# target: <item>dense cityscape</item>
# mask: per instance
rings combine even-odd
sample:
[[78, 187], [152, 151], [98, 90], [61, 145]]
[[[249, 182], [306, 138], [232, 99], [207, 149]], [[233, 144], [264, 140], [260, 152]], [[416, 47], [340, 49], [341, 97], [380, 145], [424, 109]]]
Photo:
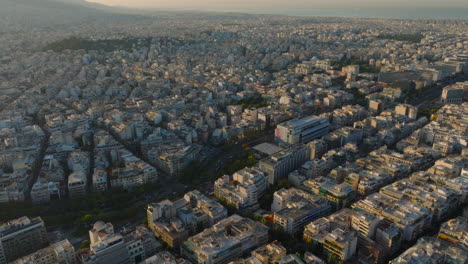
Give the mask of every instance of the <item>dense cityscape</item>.
[[151, 264], [219, 264], [422, 263], [468, 263], [468, 19], [400, 19], [313, 17], [196, 12], [139, 12], [87, 3], [21, 0], [15, 6], [7, 0], [0, 14], [0, 263], [79, 264], [136, 263]]

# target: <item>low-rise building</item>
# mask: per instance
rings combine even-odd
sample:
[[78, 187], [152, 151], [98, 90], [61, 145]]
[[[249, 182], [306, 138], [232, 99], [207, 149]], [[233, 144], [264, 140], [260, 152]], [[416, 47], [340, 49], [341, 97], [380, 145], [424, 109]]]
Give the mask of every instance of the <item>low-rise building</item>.
[[417, 244], [407, 250], [389, 263], [394, 264], [399, 264], [422, 263], [451, 263], [462, 264], [468, 262], [468, 253], [467, 251], [456, 246], [451, 245], [444, 242], [441, 239], [429, 237], [424, 237], [419, 239]]
[[262, 264], [276, 263], [277, 262], [281, 259], [286, 256], [287, 253], [286, 248], [284, 248], [278, 241], [274, 241], [269, 244], [261, 247], [260, 247], [252, 252], [252, 256], [259, 260]]
[[280, 143], [288, 144], [292, 145], [300, 143], [307, 143], [317, 138], [319, 138], [327, 134], [329, 131], [330, 124], [329, 124], [328, 120], [314, 116], [310, 116], [299, 120], [297, 119], [288, 121], [277, 126], [275, 134], [275, 140]]
[[53, 244], [48, 247], [39, 250], [27, 256], [21, 258], [11, 263], [14, 264], [75, 264], [76, 262], [75, 250], [73, 246], [68, 240], [64, 240]]
[[313, 254], [309, 252], [305, 252], [307, 253], [304, 253], [304, 257], [303, 257], [306, 264], [325, 264], [326, 262], [321, 259]]
[[395, 107], [395, 112], [399, 115], [403, 115], [408, 117], [413, 120], [414, 120], [417, 118], [418, 108], [414, 106], [407, 104], [400, 104]]
[[283, 150], [278, 152], [271, 156], [261, 160], [259, 163], [259, 168], [267, 173], [269, 178], [269, 184], [272, 185], [277, 184], [281, 179], [286, 179], [289, 173], [299, 168], [303, 164], [310, 158], [310, 149], [307, 145], [299, 144]]
[[257, 168], [245, 168], [233, 174], [233, 176], [225, 175], [215, 181], [214, 188], [214, 192], [217, 198], [226, 201], [226, 203], [233, 205], [236, 209], [241, 210], [251, 208], [258, 204], [258, 199], [264, 194], [268, 187], [268, 178], [264, 172]]
[[220, 221], [210, 228], [206, 229], [202, 232], [190, 238], [181, 245], [181, 254], [187, 259], [196, 263], [214, 264], [223, 263], [228, 263], [238, 258], [267, 243], [268, 239], [268, 228], [262, 224], [253, 220], [236, 215], [233, 215]]
[[183, 198], [175, 201], [164, 200], [163, 202], [149, 204], [147, 209], [148, 225], [156, 236], [173, 248], [183, 242], [190, 234], [200, 230], [197, 229], [213, 226], [216, 222], [227, 217], [227, 210], [220, 204], [208, 198], [198, 191], [192, 191], [185, 194]]
[[128, 264], [135, 264], [140, 263], [146, 259], [145, 236], [138, 232], [128, 232], [124, 229], [123, 233], [115, 233], [113, 225], [110, 223], [106, 223], [99, 221], [93, 225], [93, 229], [89, 230], [90, 246], [89, 250], [79, 253], [82, 263], [87, 264], [115, 263]]
[[356, 252], [358, 239], [355, 233], [351, 231], [347, 231], [340, 229], [335, 229], [329, 233], [325, 236], [323, 245], [325, 250], [330, 253], [338, 256], [341, 260], [346, 261], [353, 257]]
[[99, 170], [95, 170], [92, 177], [92, 190], [95, 192], [99, 192], [104, 191], [108, 189], [108, 176], [106, 171], [102, 169], [97, 169]]
[[468, 89], [468, 82], [463, 82], [465, 83], [458, 83], [448, 86], [444, 87], [442, 93], [441, 98], [441, 102], [445, 104], [456, 104], [463, 103], [465, 96], [465, 94]]
[[457, 245], [468, 250], [468, 220], [463, 217], [457, 217], [446, 222], [441, 225], [440, 230], [438, 236], [439, 238], [449, 242]]
[[295, 234], [302, 231], [304, 226], [317, 218], [325, 216], [331, 211], [331, 207], [326, 200], [317, 195], [308, 193], [304, 191], [294, 188], [289, 189], [285, 189], [275, 192], [273, 202], [271, 208], [274, 213], [274, 223], [282, 228], [286, 232], [290, 234]]
[[280, 259], [277, 263], [280, 264], [306, 264], [296, 255], [290, 254]]
[[132, 263], [125, 239], [121, 234], [114, 233], [114, 229], [112, 224], [99, 221], [94, 224], [92, 229], [89, 231], [90, 243], [89, 253], [85, 254], [81, 254], [81, 261], [87, 264], [110, 263]]
[[410, 241], [416, 238], [422, 234], [425, 229], [429, 227], [432, 219], [432, 215], [430, 210], [426, 208], [416, 205], [404, 200], [399, 200], [392, 205], [383, 210], [381, 214], [383, 218], [384, 218], [396, 224], [402, 231], [402, 236], [403, 240]]
[[162, 252], [156, 254], [148, 258], [142, 262], [140, 263], [143, 264], [189, 264], [191, 263], [186, 260], [181, 258], [177, 258], [173, 256], [170, 252], [166, 251], [162, 251]]
[[327, 253], [337, 255], [342, 261], [347, 261], [355, 255], [358, 243], [358, 233], [350, 228], [352, 216], [355, 212], [349, 209], [343, 209], [325, 218], [320, 218], [312, 222], [306, 226], [303, 237], [305, 241], [321, 244]]
[[338, 184], [324, 177], [317, 177], [319, 178], [304, 181], [301, 187], [302, 188], [312, 193], [318, 194], [328, 200], [334, 209], [341, 209], [350, 205], [356, 198], [356, 193], [351, 187], [344, 183]]
[[364, 211], [365, 212], [361, 212], [357, 211], [358, 212], [354, 213], [351, 219], [351, 227], [358, 232], [361, 236], [366, 237], [373, 239], [374, 239], [377, 228], [379, 223], [380, 223], [380, 219], [377, 217]]
[[400, 249], [402, 238], [402, 233], [400, 228], [394, 223], [387, 220], [382, 220], [377, 227], [375, 235], [375, 239], [376, 243], [382, 247], [382, 251], [385, 256], [389, 256], [394, 254]]
[[85, 194], [86, 194], [87, 184], [87, 177], [86, 175], [83, 171], [79, 170], [69, 175], [68, 182], [68, 186], [69, 196], [73, 198], [74, 197], [81, 196]]

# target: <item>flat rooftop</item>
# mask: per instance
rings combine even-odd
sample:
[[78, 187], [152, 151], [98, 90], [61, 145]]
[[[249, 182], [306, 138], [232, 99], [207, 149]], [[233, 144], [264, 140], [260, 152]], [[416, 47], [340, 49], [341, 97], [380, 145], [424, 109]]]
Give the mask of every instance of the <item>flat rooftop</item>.
[[313, 115], [300, 119], [293, 119], [281, 124], [282, 125], [286, 127], [292, 127], [299, 126], [312, 122], [316, 122], [320, 120], [322, 120], [318, 117]]
[[255, 147], [252, 148], [257, 151], [265, 154], [269, 156], [273, 155], [274, 154], [283, 150], [284, 149], [274, 144], [269, 143], [265, 142], [255, 146]]

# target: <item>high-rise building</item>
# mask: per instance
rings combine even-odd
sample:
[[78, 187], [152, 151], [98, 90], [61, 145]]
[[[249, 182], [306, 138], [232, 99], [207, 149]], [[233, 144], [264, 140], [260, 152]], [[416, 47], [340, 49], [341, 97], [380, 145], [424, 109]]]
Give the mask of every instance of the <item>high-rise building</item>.
[[311, 116], [301, 119], [296, 119], [288, 121], [278, 125], [276, 129], [275, 136], [275, 140], [279, 143], [289, 144], [292, 145], [300, 143], [307, 143], [314, 139], [319, 138], [327, 134], [329, 131], [330, 124], [326, 119], [315, 116]]
[[47, 233], [43, 220], [39, 217], [30, 219], [25, 216], [20, 218], [10, 221], [0, 227], [0, 264], [5, 264], [43, 248], [48, 246]]

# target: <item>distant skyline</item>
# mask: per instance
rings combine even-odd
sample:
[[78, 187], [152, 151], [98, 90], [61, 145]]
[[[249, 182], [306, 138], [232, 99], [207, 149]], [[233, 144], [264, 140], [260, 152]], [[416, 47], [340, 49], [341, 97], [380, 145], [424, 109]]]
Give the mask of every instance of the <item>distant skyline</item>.
[[[454, 8], [468, 8], [466, 0], [447, 0], [443, 1], [439, 0], [351, 0], [290, 0], [286, 1], [282, 0], [173, 0], [169, 1], [165, 0], [87, 0], [85, 1], [113, 6], [117, 6], [139, 8], [164, 8], [203, 9], [227, 9], [224, 11], [229, 11], [229, 9], [242, 9], [251, 8], [255, 9], [262, 8], [349, 8], [384, 8], [389, 7], [394, 8], [417, 7], [426, 8], [431, 7]], [[257, 12], [261, 10], [251, 10]]]

